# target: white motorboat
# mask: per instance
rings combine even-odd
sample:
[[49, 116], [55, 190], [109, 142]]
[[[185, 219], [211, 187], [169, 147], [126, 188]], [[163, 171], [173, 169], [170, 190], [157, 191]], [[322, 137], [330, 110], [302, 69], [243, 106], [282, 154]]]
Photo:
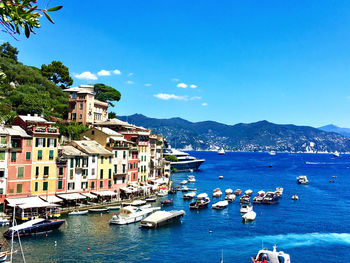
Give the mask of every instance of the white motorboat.
[[106, 208], [109, 210], [120, 210], [121, 206], [107, 206]]
[[223, 176], [220, 176], [217, 178], [222, 179], [223, 179]]
[[227, 207], [228, 205], [228, 201], [226, 200], [222, 201], [220, 201], [212, 205], [212, 208], [215, 209], [223, 209]]
[[339, 157], [340, 155], [341, 154], [337, 151], [335, 151], [333, 155], [335, 157]]
[[133, 223], [141, 221], [143, 219], [152, 213], [155, 209], [151, 207], [149, 208], [143, 208], [131, 206], [128, 206], [126, 207], [121, 208], [120, 212], [118, 215], [114, 215], [110, 221], [109, 220], [110, 224], [116, 224], [121, 225]]
[[192, 175], [188, 176], [188, 180], [187, 178], [188, 182], [192, 183], [196, 182], [195, 176]]
[[162, 197], [169, 195], [168, 194], [168, 190], [160, 190], [157, 195], [157, 196]]
[[243, 215], [242, 216], [243, 221], [245, 222], [250, 221], [254, 221], [256, 217], [256, 213], [252, 210], [253, 211], [250, 211], [246, 213]]
[[231, 189], [226, 189], [225, 192], [226, 195], [231, 195], [233, 192], [233, 190]]
[[197, 195], [197, 199], [203, 199], [208, 198], [208, 194], [206, 193], [202, 193]]
[[306, 176], [305, 175], [301, 175], [296, 178], [299, 185], [300, 184], [305, 184], [303, 185], [308, 184], [309, 181], [308, 180]]
[[7, 219], [2, 217], [0, 217], [0, 226], [7, 225], [11, 224], [9, 223], [11, 222]]
[[168, 224], [172, 223], [172, 222], [180, 220], [180, 218], [185, 214], [185, 210], [174, 211], [176, 210], [172, 211], [158, 211], [152, 214], [143, 220], [141, 222], [140, 226], [146, 228], [155, 228]]
[[184, 200], [188, 200], [193, 199], [196, 195], [196, 193], [194, 192], [190, 192], [185, 194], [184, 193], [183, 198]]
[[298, 200], [299, 198], [297, 194], [295, 194], [292, 196], [292, 200]]
[[218, 152], [218, 155], [225, 155], [225, 151], [222, 147]]
[[133, 202], [129, 203], [128, 202], [128, 206], [142, 206], [146, 204], [146, 201], [144, 200], [134, 200]]
[[270, 150], [269, 155], [275, 156], [273, 155], [276, 155], [276, 151], [271, 151]]
[[245, 194], [248, 195], [252, 195], [253, 191], [250, 189], [249, 189], [245, 191]]
[[182, 185], [188, 184], [187, 183], [188, 181], [187, 180], [183, 180], [179, 183]]
[[81, 211], [75, 210], [77, 211], [73, 211], [69, 213], [67, 214], [69, 215], [87, 215], [88, 214], [88, 210], [82, 211]]
[[263, 262], [274, 263], [281, 263], [279, 262], [291, 263], [290, 259], [290, 255], [282, 251], [278, 251], [277, 253], [277, 248], [275, 245], [273, 248], [273, 251], [271, 251], [265, 248], [259, 251], [256, 257], [251, 259], [253, 263], [259, 263]]
[[218, 191], [214, 192], [212, 196], [214, 197], [218, 197], [222, 196], [222, 192], [221, 191]]
[[283, 187], [277, 187], [275, 192], [278, 196], [282, 196], [284, 189]]
[[264, 196], [265, 195], [265, 191], [261, 190], [259, 191], [258, 192], [259, 197], [260, 196]]
[[236, 196], [237, 195], [231, 194], [230, 195], [226, 195], [225, 197], [225, 201], [226, 200], [229, 202], [233, 202], [235, 200]]
[[247, 213], [253, 210], [253, 206], [250, 204], [242, 204], [240, 209], [240, 213]]

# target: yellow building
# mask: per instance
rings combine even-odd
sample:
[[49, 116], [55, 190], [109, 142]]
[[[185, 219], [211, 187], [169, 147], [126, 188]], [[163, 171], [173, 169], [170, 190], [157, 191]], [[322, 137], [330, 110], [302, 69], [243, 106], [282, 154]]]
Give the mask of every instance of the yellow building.
[[31, 193], [37, 195], [55, 195], [57, 172], [56, 162], [59, 131], [57, 127], [52, 127], [53, 122], [49, 122], [40, 116], [20, 115], [15, 121], [15, 123], [21, 125], [27, 132], [33, 136], [32, 155], [31, 189]]

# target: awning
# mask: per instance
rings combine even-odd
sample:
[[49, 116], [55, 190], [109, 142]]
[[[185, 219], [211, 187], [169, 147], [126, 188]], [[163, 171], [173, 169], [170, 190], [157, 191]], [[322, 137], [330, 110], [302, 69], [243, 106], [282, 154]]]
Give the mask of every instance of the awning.
[[84, 196], [78, 193], [69, 193], [65, 194], [62, 194], [56, 195], [60, 198], [67, 200], [73, 200], [86, 199], [86, 196]]
[[80, 193], [83, 195], [89, 198], [93, 199], [97, 198], [97, 195], [94, 195], [90, 193]]
[[50, 195], [52, 196], [40, 196], [41, 199], [49, 203], [57, 203], [62, 202], [64, 201], [60, 198], [59, 198], [56, 196]]
[[8, 206], [14, 207], [16, 206], [22, 209], [33, 208], [49, 207], [58, 206], [44, 201], [43, 200], [36, 196], [31, 196], [33, 197], [15, 198], [6, 198], [7, 203], [8, 201]]
[[126, 193], [132, 193], [131, 189], [130, 189], [126, 187], [123, 187], [119, 189], [123, 191]]
[[118, 194], [112, 191], [107, 190], [105, 191], [98, 191], [92, 192], [93, 194], [103, 196], [114, 196]]

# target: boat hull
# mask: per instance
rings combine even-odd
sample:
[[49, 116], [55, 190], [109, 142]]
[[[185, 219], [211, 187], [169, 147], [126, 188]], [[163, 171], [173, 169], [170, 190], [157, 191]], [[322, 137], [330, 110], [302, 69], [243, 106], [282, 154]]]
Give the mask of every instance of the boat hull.
[[189, 161], [185, 161], [171, 162], [170, 164], [172, 169], [176, 169], [177, 172], [185, 172], [196, 171], [198, 170], [200, 166], [205, 160], [193, 160]]

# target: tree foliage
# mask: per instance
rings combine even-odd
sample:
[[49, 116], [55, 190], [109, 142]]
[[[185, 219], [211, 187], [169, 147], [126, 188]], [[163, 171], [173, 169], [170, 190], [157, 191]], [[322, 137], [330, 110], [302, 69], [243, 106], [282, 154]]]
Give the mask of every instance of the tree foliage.
[[178, 160], [176, 156], [172, 155], [167, 155], [163, 158], [165, 158], [165, 160], [172, 162], [177, 162]]
[[60, 133], [61, 135], [65, 136], [71, 140], [76, 140], [80, 138], [81, 134], [89, 129], [87, 125], [84, 125], [80, 123], [74, 122], [72, 122], [68, 124], [62, 124], [58, 123], [57, 126], [59, 127]]
[[53, 116], [62, 118], [66, 117], [68, 108], [68, 95], [59, 87], [42, 75], [40, 69], [33, 67], [24, 65], [9, 58], [4, 57], [0, 57], [0, 70], [6, 75], [6, 79], [0, 84], [0, 102], [5, 103], [11, 110], [16, 112], [19, 114], [26, 114], [31, 113], [44, 114], [45, 117]]
[[15, 34], [20, 34], [23, 30], [27, 38], [29, 38], [31, 33], [35, 33], [34, 28], [40, 28], [40, 19], [43, 13], [47, 19], [52, 23], [54, 22], [47, 12], [56, 11], [62, 8], [62, 6], [58, 6], [47, 9], [48, 8], [38, 8], [37, 4], [38, 0], [2, 0], [0, 3], [0, 23], [2, 27], [2, 31], [9, 34], [14, 37]]
[[117, 101], [119, 101], [121, 97], [121, 93], [117, 90], [111, 87], [101, 83], [94, 85], [95, 97], [95, 99], [105, 102], [107, 102], [109, 105], [114, 106], [112, 103], [112, 102]]
[[6, 42], [1, 45], [0, 46], [0, 57], [4, 57], [12, 59], [16, 61], [17, 61], [18, 49], [12, 46], [9, 42]]
[[73, 84], [73, 80], [70, 76], [68, 67], [67, 67], [60, 61], [52, 61], [51, 64], [45, 65], [44, 63], [41, 67], [41, 71], [43, 76], [47, 78], [54, 83], [62, 88], [67, 88], [67, 87], [72, 85]]
[[117, 118], [117, 116], [115, 112], [109, 112], [108, 115], [108, 119], [112, 119]]

